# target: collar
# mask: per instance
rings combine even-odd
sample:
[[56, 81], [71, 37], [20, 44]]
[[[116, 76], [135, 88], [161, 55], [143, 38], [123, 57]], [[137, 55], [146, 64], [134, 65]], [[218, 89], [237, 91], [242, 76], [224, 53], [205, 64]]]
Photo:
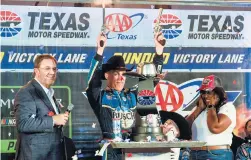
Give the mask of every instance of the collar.
[[54, 94], [54, 90], [51, 88], [47, 89], [49, 88], [47, 88], [43, 85], [35, 78], [34, 78], [40, 85], [42, 87], [46, 94], [51, 96], [51, 98]]
[[118, 91], [109, 87], [108, 85], [105, 89], [106, 93], [107, 92], [117, 93], [120, 94], [124, 92], [125, 92], [129, 91], [123, 88], [121, 91]]

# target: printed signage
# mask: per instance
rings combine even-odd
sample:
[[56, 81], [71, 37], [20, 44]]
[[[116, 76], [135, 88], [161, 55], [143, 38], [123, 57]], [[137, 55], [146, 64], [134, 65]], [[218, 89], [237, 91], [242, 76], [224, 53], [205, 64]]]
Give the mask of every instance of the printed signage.
[[[59, 46], [96, 47], [96, 39], [101, 30], [103, 13], [101, 8], [58, 7], [38, 6], [14, 6], [2, 5], [2, 9], [0, 13], [1, 19], [1, 31], [2, 45], [25, 46]], [[163, 34], [167, 40], [166, 47], [213, 47], [246, 48], [251, 46], [251, 23], [248, 21], [251, 17], [250, 12], [244, 11], [220, 11], [198, 10], [169, 10], [165, 9], [160, 19], [160, 24]], [[114, 47], [150, 47], [154, 46], [154, 28], [158, 14], [158, 9], [139, 9], [117, 8], [107, 8], [105, 14], [106, 35], [108, 39], [107, 46]]]
[[[219, 72], [229, 71], [234, 72], [251, 72], [251, 54], [250, 49], [246, 48], [175, 48], [165, 48], [163, 53], [164, 59], [164, 64], [163, 69], [172, 72], [210, 72], [213, 70]], [[2, 46], [1, 51], [1, 71], [11, 71], [15, 72], [20, 71], [26, 71], [33, 72], [33, 62], [37, 55], [42, 54], [51, 54], [58, 62], [58, 67], [60, 72], [71, 72], [75, 71], [82, 72], [88, 72], [92, 58], [94, 57], [96, 48], [92, 47], [81, 47], [77, 48], [73, 47], [62, 47], [58, 48], [54, 47], [43, 47], [45, 46], [34, 47], [30, 46], [22, 47]], [[152, 47], [142, 48], [122, 47], [120, 48], [110, 47], [105, 49], [104, 56], [104, 62], [114, 55], [122, 55], [126, 64], [129, 67], [142, 62], [152, 62], [156, 50]]]

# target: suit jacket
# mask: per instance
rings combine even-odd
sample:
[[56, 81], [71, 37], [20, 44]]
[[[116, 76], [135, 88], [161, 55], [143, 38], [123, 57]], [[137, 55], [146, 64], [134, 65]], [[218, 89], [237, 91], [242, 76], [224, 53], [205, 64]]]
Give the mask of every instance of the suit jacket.
[[[44, 90], [37, 81], [33, 79], [26, 85], [21, 88], [16, 95], [14, 103], [15, 110], [16, 122], [18, 134], [16, 148], [16, 160], [61, 160], [62, 153], [61, 142], [62, 136], [62, 131], [61, 127], [57, 126], [53, 126], [53, 122], [52, 117], [47, 114], [50, 112], [56, 114], [52, 105]], [[59, 110], [57, 103], [56, 104]]]

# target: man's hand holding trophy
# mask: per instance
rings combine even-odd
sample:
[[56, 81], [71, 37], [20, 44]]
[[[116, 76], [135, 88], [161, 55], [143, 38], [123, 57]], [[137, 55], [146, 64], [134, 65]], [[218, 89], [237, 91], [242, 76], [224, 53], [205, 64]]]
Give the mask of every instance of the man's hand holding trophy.
[[159, 8], [159, 11], [158, 16], [156, 20], [156, 22], [154, 28], [154, 35], [155, 41], [156, 51], [158, 55], [162, 54], [163, 52], [164, 47], [166, 43], [166, 39], [164, 37], [162, 33], [162, 27], [160, 26], [160, 22], [163, 10], [162, 8]]

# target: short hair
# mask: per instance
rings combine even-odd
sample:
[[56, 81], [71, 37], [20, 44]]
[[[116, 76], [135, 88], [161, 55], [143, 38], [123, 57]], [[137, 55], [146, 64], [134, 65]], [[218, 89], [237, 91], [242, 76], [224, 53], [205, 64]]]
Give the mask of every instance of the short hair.
[[[39, 68], [41, 63], [44, 59], [50, 59], [54, 61], [55, 63], [56, 64], [57, 64], [57, 60], [52, 56], [48, 54], [41, 54], [43, 55], [38, 55], [35, 60], [34, 63], [34, 68]], [[32, 77], [35, 77], [35, 72], [33, 72], [32, 75]]]
[[48, 54], [41, 54], [43, 55], [38, 55], [35, 60], [34, 63], [34, 68], [39, 68], [41, 63], [44, 59], [49, 59], [53, 60], [57, 65], [57, 60], [52, 56]]
[[245, 124], [245, 129], [247, 129], [248, 124], [251, 120], [250, 118]]

